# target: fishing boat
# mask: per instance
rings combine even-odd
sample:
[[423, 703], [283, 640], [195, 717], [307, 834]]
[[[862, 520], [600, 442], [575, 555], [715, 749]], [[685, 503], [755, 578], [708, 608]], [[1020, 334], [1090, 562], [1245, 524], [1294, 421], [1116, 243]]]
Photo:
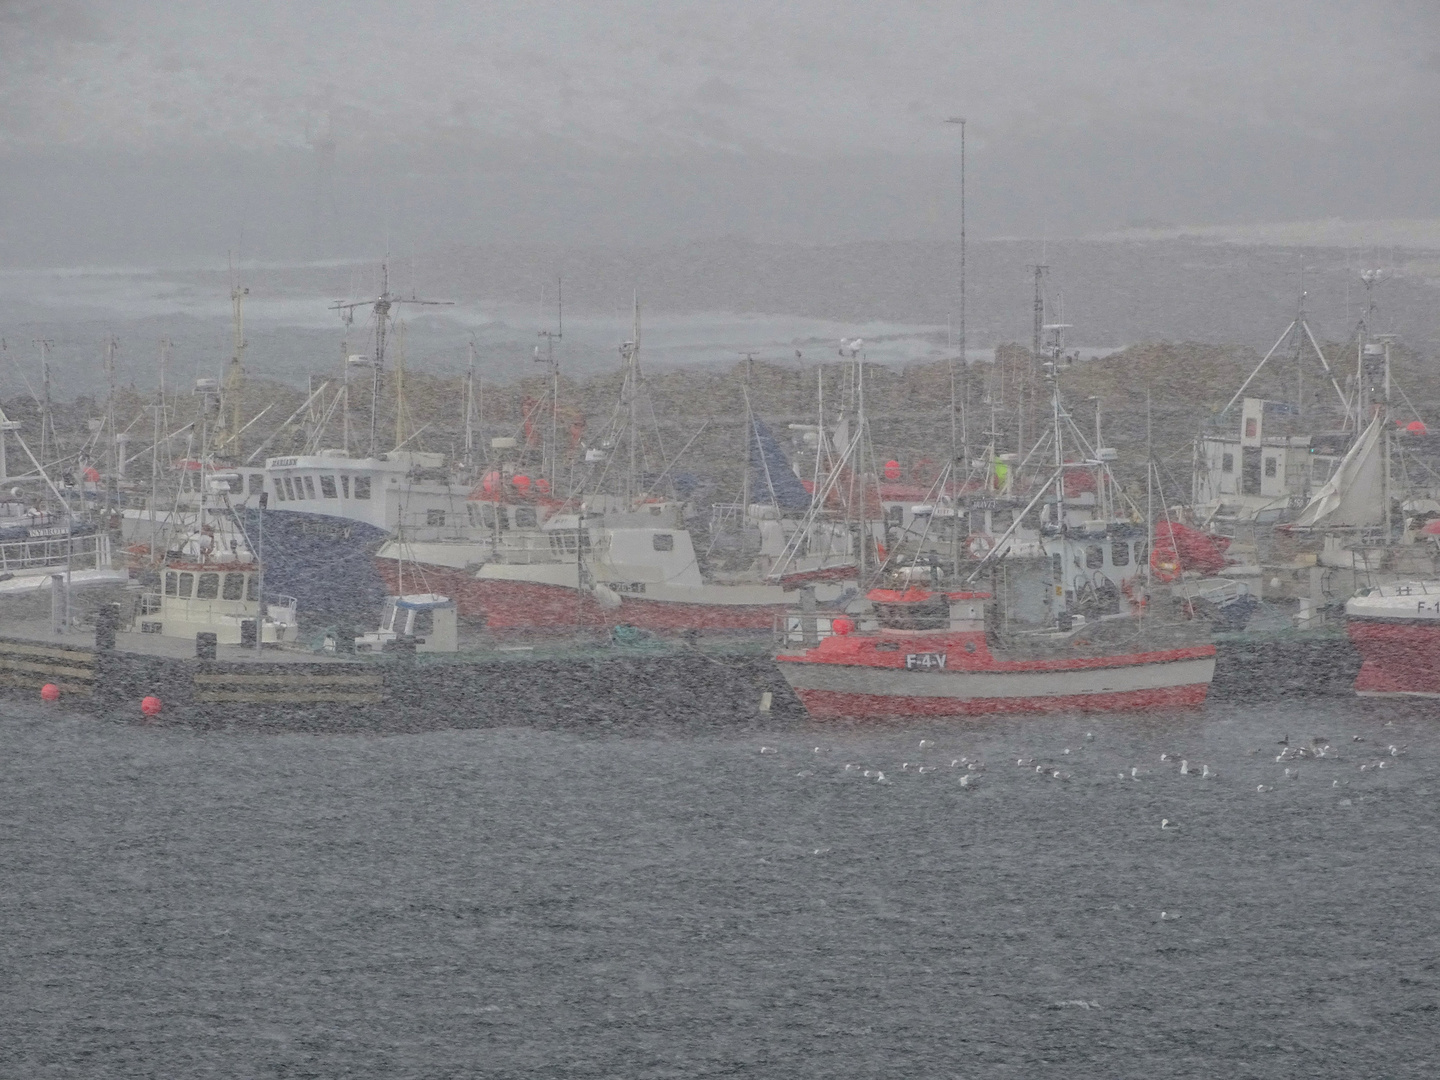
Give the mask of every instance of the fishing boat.
[[1354, 687], [1360, 696], [1407, 696], [1440, 697], [1440, 579], [1383, 585], [1365, 590], [1350, 598], [1345, 604], [1346, 632], [1363, 660]]
[[[968, 572], [926, 554], [907, 561], [887, 556], [865, 610], [824, 618], [810, 599], [778, 623], [777, 665], [809, 713], [816, 718], [874, 718], [1068, 710], [1103, 711], [1202, 704], [1214, 673], [1216, 651], [1207, 621], [1195, 617], [1194, 607], [1155, 581], [1150, 562], [1154, 529], [1115, 511], [1119, 489], [1110, 470], [1113, 451], [1090, 445], [1063, 407], [1059, 387], [1060, 329], [1045, 374], [1051, 388], [1052, 430], [1045, 435], [1053, 463], [1047, 476], [995, 544]], [[1033, 530], [1040, 548], [1037, 557], [999, 559], [1021, 527]], [[975, 588], [988, 574], [990, 588]], [[1093, 498], [1077, 500], [1081, 487]]]
[[874, 610], [873, 625], [864, 629], [845, 617], [827, 619], [824, 627], [815, 615], [800, 613], [787, 616], [777, 665], [811, 716], [818, 718], [967, 715], [1062, 710], [1105, 711], [1203, 704], [1214, 672], [1215, 648], [1199, 624], [1130, 617], [1129, 613], [1090, 620], [1078, 615], [1049, 627], [1000, 634], [991, 593], [911, 587], [902, 590], [874, 589], [867, 594]]

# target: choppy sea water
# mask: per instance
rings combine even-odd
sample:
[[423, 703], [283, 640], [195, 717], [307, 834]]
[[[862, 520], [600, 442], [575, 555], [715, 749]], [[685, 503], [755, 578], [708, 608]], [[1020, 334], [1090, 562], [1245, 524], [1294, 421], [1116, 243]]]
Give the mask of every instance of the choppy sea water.
[[[99, 721], [31, 705], [0, 704], [0, 1073], [9, 1076], [777, 1076], [1433, 1076], [1440, 1072], [1437, 951], [1439, 717], [1432, 706], [1315, 699], [1255, 708], [1220, 703], [1178, 715], [993, 719], [957, 726], [804, 727], [700, 737], [583, 736], [519, 729], [379, 737], [211, 734]], [[1324, 737], [1338, 756], [1277, 761], [1283, 737], [1296, 749]], [[1180, 775], [1179, 757], [1217, 776]]]

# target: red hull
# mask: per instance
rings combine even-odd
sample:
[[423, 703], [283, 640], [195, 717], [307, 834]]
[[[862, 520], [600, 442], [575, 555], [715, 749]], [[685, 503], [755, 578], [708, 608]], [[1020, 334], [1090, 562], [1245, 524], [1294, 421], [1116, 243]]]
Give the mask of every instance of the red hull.
[[928, 717], [1069, 711], [1103, 712], [1203, 705], [1207, 695], [1208, 682], [1188, 685], [1107, 693], [1025, 697], [961, 699], [945, 697], [911, 697], [846, 693], [820, 690], [796, 690], [798, 696], [811, 716], [822, 719], [924, 716]]
[[[659, 632], [706, 631], [771, 631], [776, 616], [784, 614], [788, 605], [720, 605], [657, 601], [623, 596], [620, 608], [607, 611], [593, 597], [570, 588], [529, 582], [482, 580], [465, 571], [453, 568], [406, 564], [405, 575], [407, 588], [438, 592], [455, 600], [460, 617], [483, 619], [488, 630], [563, 631], [579, 627], [600, 628], [622, 624]], [[395, 559], [375, 559], [387, 588], [394, 594], [400, 585]]]
[[1409, 695], [1440, 696], [1440, 623], [1415, 620], [1383, 620], [1351, 617], [1347, 622], [1347, 631], [1362, 659], [1362, 665], [1355, 682], [1356, 693], [1364, 695]]

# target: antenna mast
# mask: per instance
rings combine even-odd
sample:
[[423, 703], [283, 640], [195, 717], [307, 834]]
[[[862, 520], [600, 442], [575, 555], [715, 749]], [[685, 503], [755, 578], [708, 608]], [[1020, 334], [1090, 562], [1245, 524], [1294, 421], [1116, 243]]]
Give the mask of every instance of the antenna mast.
[[370, 306], [375, 322], [376, 349], [372, 364], [372, 393], [370, 425], [369, 456], [374, 457], [376, 453], [377, 427], [380, 380], [383, 365], [388, 324], [393, 308], [403, 304], [426, 306], [453, 306], [453, 301], [422, 300], [413, 295], [407, 298], [392, 295], [388, 289], [388, 264], [382, 260], [381, 266], [382, 278], [380, 294], [373, 300], [346, 303], [337, 301], [330, 306], [330, 310], [338, 311], [348, 327], [357, 308]]

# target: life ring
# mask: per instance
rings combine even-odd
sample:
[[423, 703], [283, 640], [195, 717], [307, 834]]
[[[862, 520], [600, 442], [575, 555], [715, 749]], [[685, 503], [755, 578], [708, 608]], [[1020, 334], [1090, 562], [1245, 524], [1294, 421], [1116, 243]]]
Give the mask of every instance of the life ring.
[[996, 540], [987, 534], [980, 533], [971, 535], [966, 541], [966, 546], [974, 557], [983, 558], [990, 554], [996, 546]]

